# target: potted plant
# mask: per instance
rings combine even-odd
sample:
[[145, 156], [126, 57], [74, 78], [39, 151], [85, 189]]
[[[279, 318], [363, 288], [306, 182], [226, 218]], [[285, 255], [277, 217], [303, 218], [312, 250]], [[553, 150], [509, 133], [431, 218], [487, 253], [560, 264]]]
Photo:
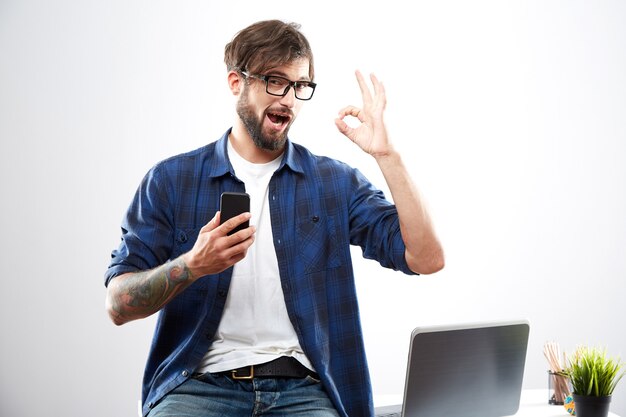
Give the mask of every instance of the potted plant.
[[620, 359], [607, 357], [606, 349], [584, 346], [579, 346], [569, 358], [569, 364], [565, 372], [571, 381], [572, 393], [577, 417], [607, 417], [612, 394], [617, 384], [624, 375], [623, 369], [624, 364]]

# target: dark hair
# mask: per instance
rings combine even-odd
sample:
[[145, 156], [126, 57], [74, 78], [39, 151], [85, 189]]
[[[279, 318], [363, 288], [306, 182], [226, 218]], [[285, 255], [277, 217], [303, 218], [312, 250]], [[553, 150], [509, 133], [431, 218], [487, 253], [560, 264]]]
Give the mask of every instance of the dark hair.
[[312, 81], [314, 74], [313, 55], [308, 41], [304, 35], [299, 31], [300, 25], [295, 23], [287, 23], [277, 20], [269, 20], [255, 23], [238, 32], [232, 40], [225, 47], [225, 53], [224, 60], [228, 70], [245, 71], [252, 73], [261, 74], [271, 68], [280, 66], [300, 58], [305, 58], [309, 60], [309, 76]]

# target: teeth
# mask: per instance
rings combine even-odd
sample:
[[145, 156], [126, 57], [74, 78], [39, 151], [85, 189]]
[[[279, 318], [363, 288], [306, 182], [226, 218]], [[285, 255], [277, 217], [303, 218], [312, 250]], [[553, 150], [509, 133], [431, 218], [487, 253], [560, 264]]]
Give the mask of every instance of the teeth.
[[280, 114], [273, 113], [269, 113], [268, 115], [268, 119], [274, 124], [279, 126], [283, 124], [288, 120], [288, 116], [287, 116]]

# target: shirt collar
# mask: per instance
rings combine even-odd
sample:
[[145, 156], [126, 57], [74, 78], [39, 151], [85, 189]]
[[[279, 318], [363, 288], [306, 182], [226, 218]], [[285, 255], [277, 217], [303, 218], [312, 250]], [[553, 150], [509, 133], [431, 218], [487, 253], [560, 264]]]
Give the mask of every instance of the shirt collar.
[[[233, 176], [235, 176], [233, 168], [228, 157], [227, 148], [229, 135], [232, 129], [230, 127], [216, 143], [215, 150], [215, 156], [214, 163], [211, 164], [210, 172], [210, 176], [215, 177], [223, 176], [229, 173]], [[288, 139], [286, 142], [285, 152], [280, 165], [277, 171], [281, 170], [285, 166], [292, 170], [292, 171], [304, 174], [302, 157], [292, 142]]]

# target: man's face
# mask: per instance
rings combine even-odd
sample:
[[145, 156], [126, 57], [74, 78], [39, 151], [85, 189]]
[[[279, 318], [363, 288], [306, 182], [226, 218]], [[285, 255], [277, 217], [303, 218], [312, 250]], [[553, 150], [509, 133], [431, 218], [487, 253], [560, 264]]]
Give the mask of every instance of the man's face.
[[[257, 147], [264, 150], [275, 151], [283, 148], [287, 139], [289, 129], [304, 102], [295, 98], [293, 86], [284, 97], [274, 96], [267, 93], [265, 81], [249, 76], [245, 81], [241, 95], [237, 103], [237, 112], [245, 127]], [[309, 61], [305, 59], [299, 59], [279, 67], [273, 68], [262, 74], [252, 74], [256, 75], [274, 75], [286, 78], [292, 81], [300, 81], [309, 80]]]

